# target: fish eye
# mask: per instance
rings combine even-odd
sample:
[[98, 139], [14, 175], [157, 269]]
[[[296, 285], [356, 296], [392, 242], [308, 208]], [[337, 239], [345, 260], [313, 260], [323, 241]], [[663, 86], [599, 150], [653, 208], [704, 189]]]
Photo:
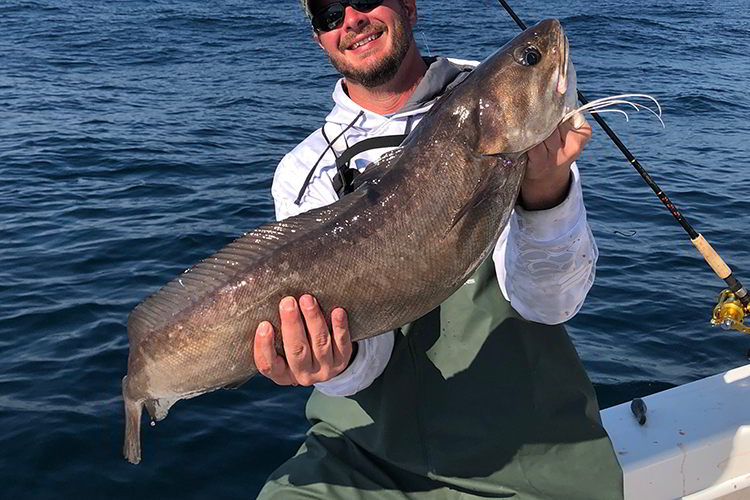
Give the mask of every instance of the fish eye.
[[541, 52], [534, 45], [529, 45], [524, 47], [520, 48], [516, 51], [516, 59], [519, 64], [526, 66], [531, 66], [535, 65], [541, 61], [542, 57]]
[[528, 46], [524, 51], [523, 55], [522, 64], [528, 66], [532, 66], [538, 63], [541, 59], [541, 54], [537, 48], [533, 46]]

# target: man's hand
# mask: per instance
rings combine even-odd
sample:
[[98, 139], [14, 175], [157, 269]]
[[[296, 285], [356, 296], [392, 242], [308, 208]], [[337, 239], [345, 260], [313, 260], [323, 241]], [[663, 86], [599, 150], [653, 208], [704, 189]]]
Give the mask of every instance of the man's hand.
[[561, 203], [566, 197], [569, 190], [570, 180], [570, 165], [579, 157], [592, 134], [592, 127], [585, 120], [581, 127], [576, 130], [573, 126], [574, 117], [560, 125], [545, 141], [528, 151], [528, 163], [526, 173], [521, 188], [519, 202], [524, 209], [531, 210], [542, 210], [551, 208]]
[[298, 305], [294, 297], [285, 297], [280, 303], [281, 334], [286, 359], [276, 353], [274, 345], [274, 333], [272, 325], [268, 321], [261, 322], [256, 331], [254, 342], [254, 361], [259, 372], [280, 385], [299, 385], [308, 386], [329, 380], [346, 369], [352, 354], [353, 347], [350, 337], [346, 312], [341, 308], [335, 308], [331, 314], [331, 319], [333, 334], [329, 333], [329, 327], [316, 299], [310, 295], [302, 295]]

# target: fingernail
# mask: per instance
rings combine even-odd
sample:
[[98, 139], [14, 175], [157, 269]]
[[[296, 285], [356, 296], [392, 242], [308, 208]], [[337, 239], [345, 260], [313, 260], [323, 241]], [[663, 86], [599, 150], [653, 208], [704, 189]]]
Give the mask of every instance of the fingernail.
[[300, 299], [300, 306], [306, 309], [313, 309], [315, 305], [315, 300], [312, 296], [308, 295], [303, 295]]
[[296, 309], [296, 302], [294, 298], [292, 297], [287, 297], [282, 300], [281, 304], [281, 308], [286, 311], [295, 311]]
[[258, 325], [256, 332], [256, 335], [263, 337], [268, 335], [269, 334], [268, 323], [264, 322], [263, 322]]
[[582, 113], [575, 113], [571, 119], [571, 124], [573, 125], [574, 129], [579, 129], [585, 123], [585, 119]]
[[344, 310], [339, 308], [336, 308], [332, 313], [332, 320], [336, 321], [338, 323], [342, 323], [344, 322], [346, 318], [346, 314]]

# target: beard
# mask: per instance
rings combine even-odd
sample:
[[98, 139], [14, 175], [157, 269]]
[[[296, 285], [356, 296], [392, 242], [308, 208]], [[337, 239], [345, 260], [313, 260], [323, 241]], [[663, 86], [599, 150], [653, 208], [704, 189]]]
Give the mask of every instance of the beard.
[[[400, 16], [395, 23], [391, 35], [393, 46], [389, 54], [368, 68], [355, 68], [343, 60], [338, 60], [329, 53], [328, 58], [335, 69], [347, 80], [367, 88], [374, 88], [389, 82], [397, 73], [408, 52], [412, 39], [412, 33], [410, 27]], [[375, 28], [372, 32], [378, 32]]]

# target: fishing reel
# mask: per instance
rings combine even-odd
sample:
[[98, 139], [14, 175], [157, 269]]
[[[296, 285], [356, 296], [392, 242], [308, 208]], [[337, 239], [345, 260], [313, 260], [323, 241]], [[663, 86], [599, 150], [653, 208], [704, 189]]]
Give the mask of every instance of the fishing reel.
[[743, 304], [734, 292], [728, 289], [724, 289], [719, 295], [718, 302], [713, 311], [711, 322], [712, 326], [719, 326], [726, 330], [733, 329], [745, 333], [750, 333], [750, 326], [746, 326], [744, 322], [746, 315], [750, 314], [750, 307]]

